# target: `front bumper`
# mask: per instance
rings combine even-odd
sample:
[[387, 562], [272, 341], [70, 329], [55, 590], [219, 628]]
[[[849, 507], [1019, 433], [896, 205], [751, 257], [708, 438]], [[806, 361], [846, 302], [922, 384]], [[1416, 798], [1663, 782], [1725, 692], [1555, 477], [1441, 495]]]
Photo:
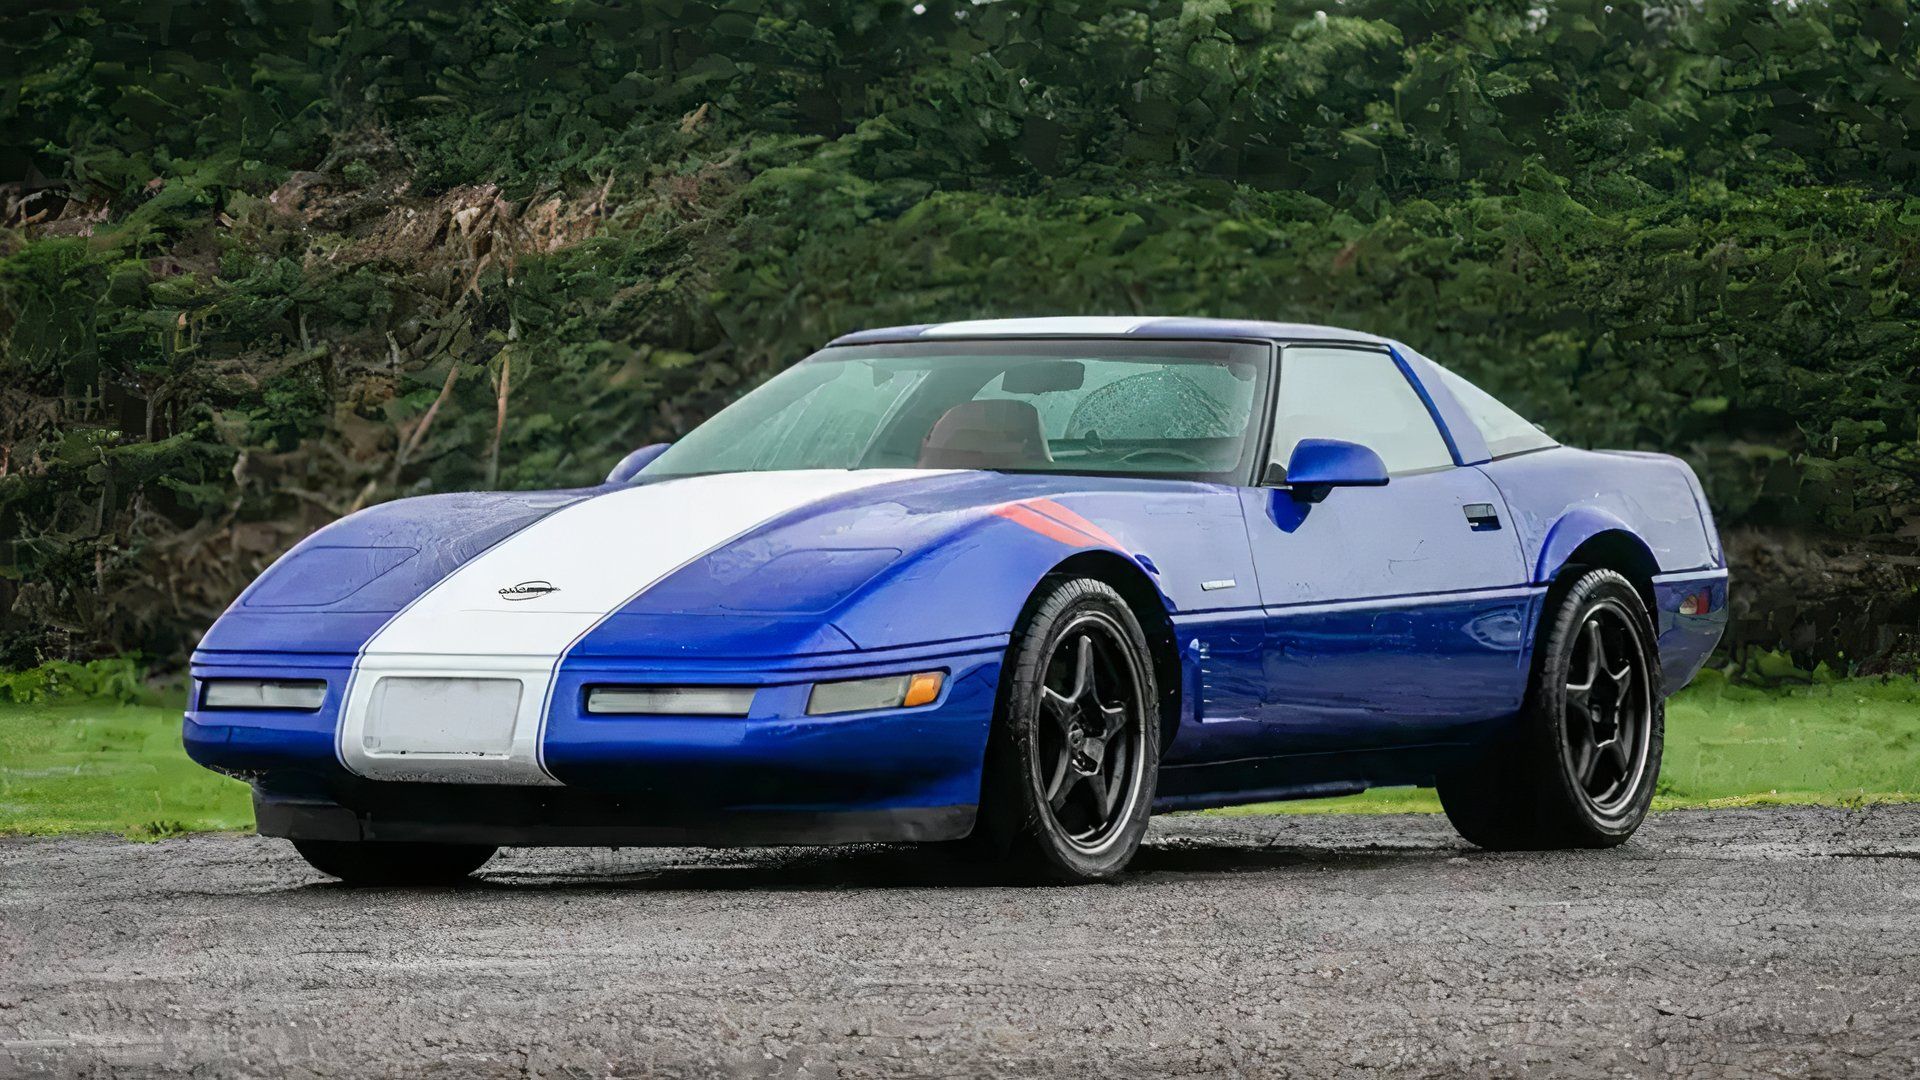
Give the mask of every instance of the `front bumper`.
[[566, 788], [402, 783], [366, 781], [340, 793], [341, 802], [325, 796], [279, 793], [256, 785], [254, 796], [257, 831], [262, 835], [306, 840], [405, 841], [525, 846], [755, 846], [937, 841], [963, 838], [973, 829], [976, 805], [844, 809], [716, 809], [701, 811], [643, 796], [621, 796]]
[[[500, 844], [779, 844], [939, 839], [965, 835], [972, 823], [1006, 642], [993, 639], [827, 658], [567, 663], [556, 673], [538, 736], [539, 766], [551, 787], [471, 781], [456, 775], [437, 780], [391, 780], [355, 774], [337, 751], [338, 716], [353, 661], [276, 663], [272, 657], [196, 657], [195, 678], [319, 678], [328, 681], [327, 702], [316, 712], [204, 710], [196, 698], [183, 726], [187, 751], [197, 762], [252, 782], [260, 832], [296, 838], [437, 839]], [[590, 715], [583, 709], [587, 687], [615, 683], [642, 685], [754, 685], [754, 710], [746, 717]], [[822, 716], [805, 715], [806, 696], [814, 682], [931, 670], [948, 673], [939, 699], [927, 706]]]

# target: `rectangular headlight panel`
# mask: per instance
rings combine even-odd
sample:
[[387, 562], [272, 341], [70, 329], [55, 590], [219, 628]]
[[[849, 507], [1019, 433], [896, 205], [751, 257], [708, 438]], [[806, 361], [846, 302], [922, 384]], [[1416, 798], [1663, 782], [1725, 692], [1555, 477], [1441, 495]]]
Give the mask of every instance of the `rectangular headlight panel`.
[[931, 703], [938, 698], [944, 677], [942, 672], [924, 672], [913, 674], [815, 684], [810, 695], [807, 712], [810, 716], [919, 706]]
[[743, 717], [749, 714], [755, 690], [750, 687], [696, 686], [664, 687], [619, 686], [590, 687], [587, 695], [586, 710], [589, 714], [608, 715], [722, 716]]
[[261, 680], [216, 679], [205, 681], [200, 704], [205, 709], [280, 709], [312, 711], [320, 708], [325, 699], [326, 682], [316, 680]]

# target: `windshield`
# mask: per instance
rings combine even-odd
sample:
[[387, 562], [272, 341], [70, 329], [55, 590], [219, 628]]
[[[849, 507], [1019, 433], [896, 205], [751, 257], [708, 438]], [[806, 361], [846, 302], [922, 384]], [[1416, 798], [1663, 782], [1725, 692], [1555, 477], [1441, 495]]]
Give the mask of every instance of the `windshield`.
[[1271, 352], [1265, 345], [1187, 341], [1060, 340], [1056, 341], [966, 341], [853, 346], [826, 349], [774, 377], [688, 434], [638, 473], [647, 478], [727, 472], [811, 469], [912, 468], [1178, 476], [1243, 483], [1250, 472]]

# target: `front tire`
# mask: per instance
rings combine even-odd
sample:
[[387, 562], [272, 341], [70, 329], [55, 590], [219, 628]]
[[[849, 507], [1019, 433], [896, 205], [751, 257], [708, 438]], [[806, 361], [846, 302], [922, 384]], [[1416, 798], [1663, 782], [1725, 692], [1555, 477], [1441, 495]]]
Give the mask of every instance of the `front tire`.
[[1664, 742], [1664, 699], [1652, 622], [1638, 591], [1618, 572], [1597, 569], [1579, 573], [1543, 616], [1528, 696], [1515, 733], [1487, 749], [1480, 760], [1439, 780], [1438, 794], [1450, 820], [1464, 839], [1494, 851], [1613, 847], [1627, 840], [1645, 819], [1656, 786]]
[[1140, 845], [1151, 812], [1160, 754], [1159, 699], [1148, 642], [1130, 607], [1112, 587], [1096, 579], [1053, 579], [1042, 586], [1011, 646], [987, 757], [980, 826], [985, 845], [1028, 877], [1061, 882], [1089, 882], [1121, 873]]
[[486, 863], [497, 849], [487, 845], [413, 842], [293, 840], [295, 848], [314, 869], [354, 885], [439, 885], [459, 883]]

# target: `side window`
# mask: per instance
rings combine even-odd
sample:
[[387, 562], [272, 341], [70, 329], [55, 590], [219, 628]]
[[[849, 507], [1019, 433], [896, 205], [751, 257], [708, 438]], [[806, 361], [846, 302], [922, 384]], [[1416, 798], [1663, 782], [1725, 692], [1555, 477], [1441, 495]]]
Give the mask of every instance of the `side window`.
[[1481, 432], [1491, 455], [1496, 458], [1558, 445], [1552, 437], [1499, 401], [1464, 378], [1435, 364], [1448, 388]]
[[1279, 392], [1271, 459], [1284, 467], [1298, 441], [1307, 438], [1339, 439], [1367, 446], [1380, 456], [1390, 473], [1397, 474], [1452, 465], [1452, 458], [1424, 402], [1390, 356], [1382, 352], [1340, 348], [1288, 346], [1281, 354]]

